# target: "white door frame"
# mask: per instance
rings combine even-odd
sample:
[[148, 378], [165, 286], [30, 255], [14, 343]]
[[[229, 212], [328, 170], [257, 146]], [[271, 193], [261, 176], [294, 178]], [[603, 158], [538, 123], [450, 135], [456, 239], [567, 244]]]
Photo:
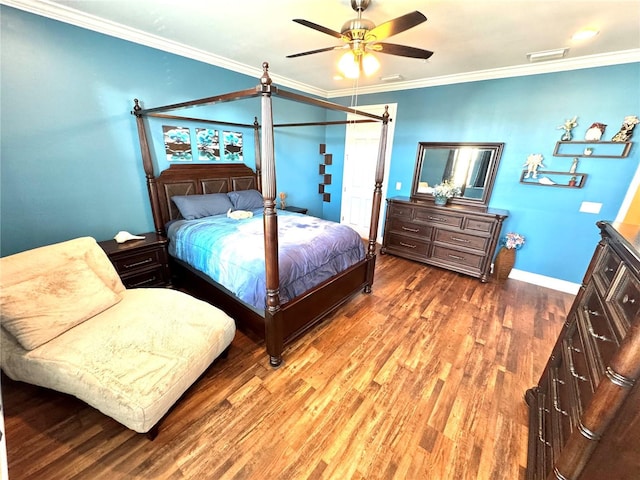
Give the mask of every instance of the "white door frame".
[[[380, 115], [384, 112], [385, 106], [389, 107], [390, 120], [388, 124], [384, 166], [384, 175], [382, 187], [382, 194], [378, 224], [377, 241], [381, 243], [385, 210], [384, 206], [387, 196], [389, 171], [397, 112], [397, 103], [359, 106], [356, 109], [369, 113]], [[344, 201], [346, 185], [344, 181], [349, 171], [347, 165], [348, 157], [345, 155], [343, 170], [343, 181], [340, 222], [343, 223], [346, 213], [346, 205]], [[345, 154], [349, 151], [349, 128], [347, 127], [345, 133]], [[362, 119], [363, 117], [353, 114], [348, 114], [348, 119]], [[372, 194], [376, 184], [372, 183], [371, 188]], [[367, 227], [366, 238], [370, 234]], [[375, 170], [372, 175], [375, 179]], [[359, 232], [362, 234], [366, 232]]]

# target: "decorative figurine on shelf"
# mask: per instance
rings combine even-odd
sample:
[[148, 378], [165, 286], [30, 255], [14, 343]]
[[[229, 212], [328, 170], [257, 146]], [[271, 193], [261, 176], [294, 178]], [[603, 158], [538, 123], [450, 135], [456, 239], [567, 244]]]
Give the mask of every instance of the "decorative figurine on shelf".
[[574, 157], [572, 164], [570, 168], [569, 173], [573, 174], [577, 171], [578, 161], [579, 161], [577, 157], [575, 159]]
[[577, 116], [575, 116], [571, 119], [565, 121], [563, 125], [556, 127], [559, 129], [563, 129], [564, 133], [561, 138], [561, 141], [569, 141], [572, 139], [572, 135], [571, 130], [577, 126]]
[[593, 123], [587, 130], [585, 134], [585, 140], [590, 141], [599, 141], [604, 133], [605, 129], [607, 125], [600, 123]]
[[286, 207], [286, 196], [287, 196], [285, 192], [281, 192], [279, 193], [280, 205], [280, 209], [284, 210]]
[[543, 162], [543, 158], [542, 154], [532, 154], [527, 157], [527, 160], [523, 166], [527, 166], [527, 172], [523, 178], [537, 178], [537, 169], [541, 167], [544, 168]]
[[575, 187], [577, 182], [577, 178], [576, 176], [572, 176], [569, 181], [568, 184], [570, 187]]
[[615, 142], [627, 142], [631, 139], [635, 125], [637, 125], [640, 121], [637, 116], [626, 116], [623, 121], [620, 131], [613, 136], [612, 141]]

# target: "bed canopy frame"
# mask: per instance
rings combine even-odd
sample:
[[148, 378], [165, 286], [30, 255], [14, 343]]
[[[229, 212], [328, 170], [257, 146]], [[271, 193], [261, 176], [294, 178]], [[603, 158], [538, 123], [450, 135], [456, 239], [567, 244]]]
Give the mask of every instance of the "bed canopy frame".
[[[257, 189], [262, 192], [264, 204], [264, 233], [266, 288], [266, 307], [263, 314], [240, 301], [223, 287], [204, 275], [177, 259], [172, 259], [172, 272], [176, 285], [194, 295], [220, 307], [236, 320], [239, 327], [253, 332], [264, 339], [271, 366], [276, 367], [281, 364], [284, 346], [319, 322], [361, 289], [370, 294], [373, 281], [376, 256], [376, 240], [381, 202], [389, 116], [388, 109], [380, 116], [326, 101], [284, 90], [273, 85], [265, 61], [259, 84], [253, 88], [205, 98], [146, 109], [135, 99], [132, 113], [136, 118], [142, 159], [156, 232], [164, 236], [166, 223], [181, 216], [170, 198], [175, 195], [217, 193], [239, 190]], [[276, 198], [274, 128], [332, 125], [381, 121], [381, 133], [376, 168], [370, 227], [365, 259], [287, 303], [281, 305], [279, 295], [278, 233]], [[149, 140], [147, 117], [205, 123], [254, 129], [256, 172], [243, 164], [173, 164], [156, 176]], [[272, 97], [278, 97], [331, 110], [356, 114], [365, 118], [357, 120], [273, 124]], [[261, 98], [261, 123], [256, 116], [251, 124], [236, 123], [177, 115], [175, 111], [199, 106], [220, 104], [255, 97]]]

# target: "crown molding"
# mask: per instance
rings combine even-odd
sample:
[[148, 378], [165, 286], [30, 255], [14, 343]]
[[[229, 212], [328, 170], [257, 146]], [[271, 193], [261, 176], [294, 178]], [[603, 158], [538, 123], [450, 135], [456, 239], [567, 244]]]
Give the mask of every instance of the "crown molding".
[[[262, 74], [262, 68], [253, 67], [198, 49], [91, 15], [45, 0], [0, 0], [1, 4], [121, 39], [223, 68], [258, 79]], [[427, 78], [390, 84], [382, 84], [365, 87], [358, 87], [358, 95], [388, 92], [479, 81], [566, 71], [628, 63], [640, 62], [640, 48], [623, 51], [536, 63], [532, 64]], [[334, 98], [353, 95], [354, 88], [327, 91], [286, 77], [271, 75], [272, 80], [279, 86], [284, 86], [324, 98]]]
[[[263, 73], [262, 67], [252, 67], [242, 63], [176, 42], [113, 22], [96, 16], [90, 15], [68, 7], [42, 0], [0, 0], [0, 4], [2, 4], [45, 17], [124, 40], [188, 58], [246, 75], [259, 80]], [[274, 74], [269, 74], [276, 85], [292, 88], [325, 98], [329, 97], [327, 91], [307, 84]]]
[[[623, 51], [544, 62], [538, 62], [534, 64], [500, 68], [445, 76], [427, 78], [411, 81], [400, 82], [389, 84], [358, 88], [358, 94], [369, 94], [430, 87], [480, 81], [559, 72], [629, 63], [635, 63], [640, 62], [640, 48]], [[354, 89], [331, 90], [328, 94], [328, 98], [342, 97], [352, 95]]]

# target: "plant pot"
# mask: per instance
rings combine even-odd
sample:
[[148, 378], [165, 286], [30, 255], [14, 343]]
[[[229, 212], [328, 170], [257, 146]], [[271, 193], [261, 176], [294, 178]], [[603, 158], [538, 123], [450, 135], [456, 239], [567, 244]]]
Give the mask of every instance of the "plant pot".
[[495, 258], [494, 263], [494, 268], [493, 270], [496, 280], [503, 281], [507, 279], [515, 263], [516, 253], [516, 249], [509, 249], [503, 246], [498, 252]]
[[448, 200], [448, 198], [444, 196], [435, 196], [434, 199], [435, 204], [438, 205], [443, 206], [447, 204]]

